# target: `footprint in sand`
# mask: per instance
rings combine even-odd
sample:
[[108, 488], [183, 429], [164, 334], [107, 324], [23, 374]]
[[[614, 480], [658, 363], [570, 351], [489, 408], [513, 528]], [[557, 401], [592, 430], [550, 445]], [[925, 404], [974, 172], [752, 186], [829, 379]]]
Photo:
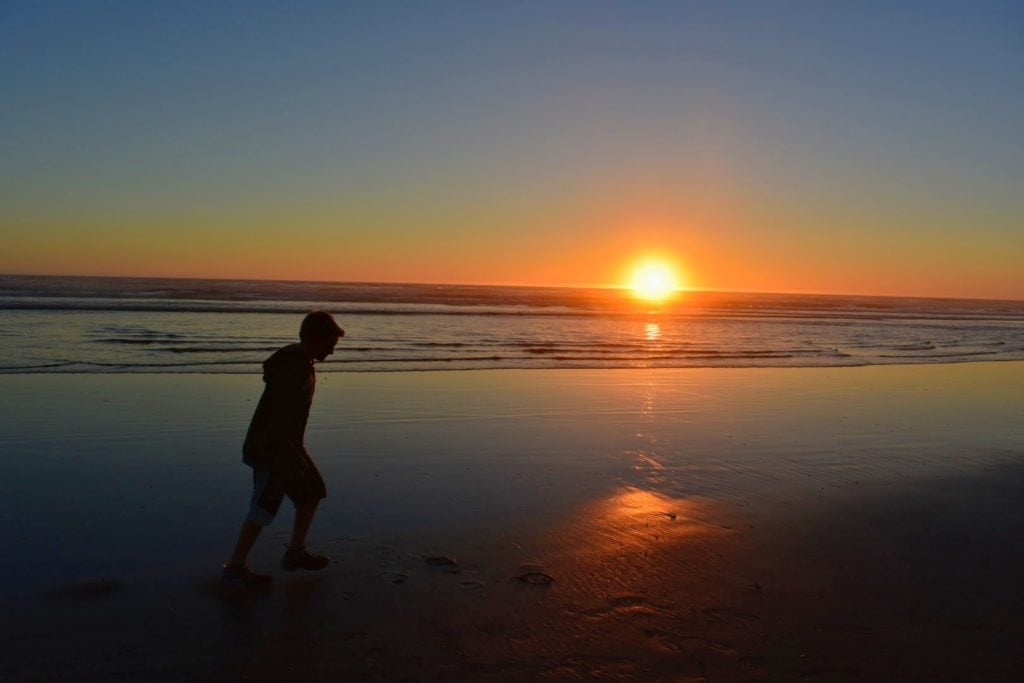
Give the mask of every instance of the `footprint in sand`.
[[551, 576], [542, 572], [525, 572], [516, 576], [515, 579], [521, 582], [531, 585], [549, 585], [553, 583], [555, 579]]
[[426, 564], [443, 569], [445, 572], [455, 574], [460, 573], [462, 570], [458, 563], [453, 557], [437, 555], [435, 556], [429, 556], [425, 558]]
[[408, 575], [402, 572], [395, 570], [386, 570], [377, 575], [380, 579], [396, 584], [403, 584], [408, 579]]
[[519, 567], [518, 572], [514, 577], [515, 580], [529, 585], [543, 586], [552, 584], [555, 580], [552, 576], [543, 571], [543, 567], [536, 565], [523, 565]]

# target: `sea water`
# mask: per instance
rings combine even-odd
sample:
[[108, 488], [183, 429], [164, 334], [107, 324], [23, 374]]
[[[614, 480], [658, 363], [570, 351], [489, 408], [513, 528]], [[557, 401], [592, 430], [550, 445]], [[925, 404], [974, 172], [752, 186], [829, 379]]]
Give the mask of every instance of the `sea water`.
[[1024, 301], [1005, 301], [682, 291], [663, 303], [642, 302], [623, 289], [129, 278], [0, 276], [0, 373], [107, 373], [148, 372], [255, 373], [274, 349], [295, 340], [303, 313], [320, 308], [333, 313], [347, 333], [333, 356], [319, 366], [319, 372], [528, 368], [611, 368], [837, 366], [1024, 359]]

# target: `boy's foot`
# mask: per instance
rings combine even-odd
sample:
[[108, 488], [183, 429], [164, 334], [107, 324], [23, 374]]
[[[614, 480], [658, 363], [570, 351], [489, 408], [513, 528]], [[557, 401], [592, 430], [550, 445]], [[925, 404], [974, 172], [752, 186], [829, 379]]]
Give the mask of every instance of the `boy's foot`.
[[313, 570], [319, 570], [325, 568], [331, 561], [325, 556], [308, 552], [304, 547], [297, 549], [288, 549], [282, 559], [281, 564], [282, 569], [289, 571], [294, 571], [298, 569]]
[[246, 565], [234, 566], [224, 564], [221, 578], [223, 583], [230, 585], [267, 586], [272, 582], [272, 576], [254, 572]]

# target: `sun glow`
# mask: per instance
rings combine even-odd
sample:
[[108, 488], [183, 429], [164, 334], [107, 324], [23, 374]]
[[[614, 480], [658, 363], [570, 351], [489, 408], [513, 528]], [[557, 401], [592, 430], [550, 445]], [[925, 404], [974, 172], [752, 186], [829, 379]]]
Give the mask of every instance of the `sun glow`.
[[647, 261], [636, 267], [630, 279], [630, 286], [635, 297], [648, 301], [663, 301], [676, 292], [679, 287], [677, 274], [674, 268], [666, 262], [658, 261]]

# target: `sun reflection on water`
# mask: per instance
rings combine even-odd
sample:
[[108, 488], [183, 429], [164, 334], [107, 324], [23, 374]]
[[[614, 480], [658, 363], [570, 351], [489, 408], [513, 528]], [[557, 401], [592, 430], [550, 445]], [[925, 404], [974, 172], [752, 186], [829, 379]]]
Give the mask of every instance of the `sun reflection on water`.
[[662, 332], [659, 324], [655, 323], [648, 323], [645, 327], [645, 339], [652, 342], [660, 339]]

